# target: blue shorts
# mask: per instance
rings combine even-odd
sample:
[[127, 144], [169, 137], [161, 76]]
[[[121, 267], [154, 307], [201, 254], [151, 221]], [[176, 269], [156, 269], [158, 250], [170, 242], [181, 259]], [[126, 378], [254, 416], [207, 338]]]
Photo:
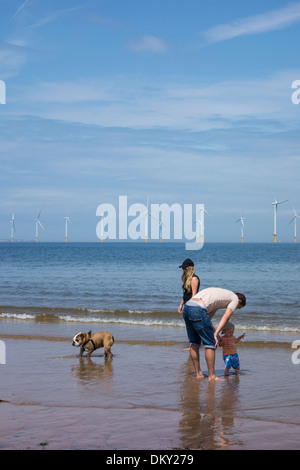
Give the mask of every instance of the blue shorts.
[[183, 307], [183, 318], [185, 322], [186, 326], [187, 334], [189, 342], [193, 345], [199, 346], [202, 344], [206, 348], [216, 349], [215, 345], [214, 330], [212, 323], [208, 315], [206, 308], [199, 303], [199, 306], [195, 305], [189, 305], [186, 303]]
[[224, 355], [223, 358], [225, 364], [225, 368], [228, 369], [229, 369], [232, 367], [234, 369], [240, 368], [239, 358], [238, 353], [233, 354], [235, 355]]

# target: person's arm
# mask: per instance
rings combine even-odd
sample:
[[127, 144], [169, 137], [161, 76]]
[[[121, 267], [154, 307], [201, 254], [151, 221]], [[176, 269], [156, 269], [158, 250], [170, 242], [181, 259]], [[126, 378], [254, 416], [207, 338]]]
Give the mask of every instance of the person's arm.
[[235, 338], [235, 342], [237, 343], [242, 339], [245, 337], [246, 333], [243, 334], [237, 338]]
[[219, 344], [219, 338], [218, 338], [220, 331], [222, 331], [225, 326], [229, 320], [229, 319], [233, 313], [233, 311], [231, 308], [227, 308], [218, 325], [214, 333], [214, 335], [216, 342], [215, 346], [217, 347]]
[[192, 296], [193, 298], [197, 293], [198, 291], [199, 281], [197, 277], [193, 277], [191, 282]]
[[178, 309], [178, 313], [182, 314], [180, 313], [182, 313], [183, 303], [183, 298]]

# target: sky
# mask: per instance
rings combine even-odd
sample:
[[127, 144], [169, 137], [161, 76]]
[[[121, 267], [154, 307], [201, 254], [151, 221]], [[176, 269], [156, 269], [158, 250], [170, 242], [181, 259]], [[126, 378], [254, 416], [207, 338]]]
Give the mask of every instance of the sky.
[[5, 104], [0, 103], [0, 240], [10, 239], [10, 221], [14, 212], [16, 240], [33, 240], [35, 236], [35, 220], [38, 214], [45, 230], [39, 230], [39, 241], [64, 241], [64, 216], [71, 219], [68, 230], [69, 241], [100, 241], [95, 231], [100, 218], [96, 216], [97, 206], [107, 203], [118, 207], [119, 196], [127, 195], [128, 204], [163, 204], [204, 204], [209, 215], [205, 219], [205, 242], [240, 242], [241, 231], [240, 216], [245, 217], [244, 242], [273, 242], [273, 200], [289, 200], [277, 208], [277, 241], [293, 242], [293, 210], [300, 215], [300, 133], [300, 105], [292, 102], [292, 83], [300, 78], [299, 45], [300, 21], [300, 1], [256, 0], [250, 2], [215, 0], [141, 0], [0, 0], [0, 79], [5, 85]]

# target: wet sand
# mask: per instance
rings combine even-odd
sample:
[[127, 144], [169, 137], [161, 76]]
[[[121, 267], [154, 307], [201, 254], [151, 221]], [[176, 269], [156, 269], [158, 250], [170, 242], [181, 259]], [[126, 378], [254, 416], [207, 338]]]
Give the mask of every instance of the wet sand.
[[[175, 341], [129, 340], [117, 340], [112, 350], [115, 356], [111, 359], [104, 358], [102, 349], [95, 351], [91, 358], [79, 358], [79, 349], [71, 347], [71, 338], [38, 336], [30, 337], [7, 334], [0, 338], [5, 341], [7, 361], [5, 365], [0, 365], [1, 378], [0, 407], [1, 414], [0, 449], [67, 449], [143, 450], [202, 449], [300, 449], [300, 403], [298, 381], [300, 366], [294, 365], [291, 360], [292, 350], [285, 344], [274, 346], [244, 342], [239, 349], [241, 364], [241, 374], [238, 378], [232, 375], [220, 382], [212, 383], [206, 379], [196, 380], [193, 374], [188, 351], [181, 350], [186, 344]], [[218, 376], [223, 377], [223, 363], [221, 351], [217, 351], [216, 370]], [[203, 351], [201, 351], [203, 370], [206, 371]]]

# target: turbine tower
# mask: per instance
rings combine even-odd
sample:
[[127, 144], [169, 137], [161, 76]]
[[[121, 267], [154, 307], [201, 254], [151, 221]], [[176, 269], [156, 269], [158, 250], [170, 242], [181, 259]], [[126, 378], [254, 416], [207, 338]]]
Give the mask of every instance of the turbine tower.
[[280, 204], [287, 202], [288, 200], [281, 201], [279, 202], [277, 201], [275, 195], [274, 198], [274, 202], [271, 204], [274, 205], [274, 243], [277, 243], [277, 206]]
[[244, 221], [247, 220], [243, 217], [240, 217], [236, 222], [236, 223], [240, 221], [241, 223], [241, 241], [243, 244], [244, 240]]
[[44, 228], [40, 221], [40, 217], [41, 211], [40, 211], [37, 218], [35, 219], [36, 235], [36, 242], [38, 242], [38, 225], [39, 227], [39, 224], [44, 231]]
[[204, 207], [204, 204], [197, 204], [196, 207], [196, 219], [195, 223], [196, 229], [196, 243], [203, 243], [204, 241], [204, 223], [205, 213], [209, 218], [210, 216]]
[[14, 240], [15, 222], [14, 224], [15, 217], [14, 219], [14, 212], [12, 215], [12, 218], [10, 222], [11, 224], [11, 242], [15, 241]]
[[70, 221], [69, 217], [64, 217], [65, 221], [65, 242], [69, 241], [68, 240], [67, 227], [69, 221], [70, 223]]
[[148, 215], [152, 216], [150, 215], [152, 214], [150, 214], [148, 209], [149, 201], [149, 197], [147, 197], [147, 208], [144, 214], [145, 216], [145, 243], [147, 243], [148, 239]]
[[159, 237], [161, 243], [162, 241], [162, 226], [166, 226], [165, 225], [161, 220], [159, 223]]
[[147, 208], [145, 212], [144, 211], [145, 221], [145, 243], [147, 243], [148, 239], [148, 220], [149, 222], [148, 216], [152, 217], [153, 218], [148, 208], [149, 204], [149, 197], [147, 197]]
[[[207, 211], [205, 210], [204, 205], [205, 204], [201, 204], [200, 207], [200, 209], [197, 214], [196, 221], [197, 226], [196, 229], [196, 239], [198, 243], [199, 241], [199, 227], [200, 229], [200, 240], [202, 244], [204, 241], [204, 224], [205, 214], [209, 217], [210, 217]], [[200, 213], [200, 220], [198, 217], [199, 211]], [[200, 224], [200, 228], [199, 226]]]
[[294, 210], [294, 216], [292, 220], [290, 221], [288, 225], [290, 225], [294, 220], [294, 242], [296, 243], [297, 240], [296, 225], [297, 218], [300, 218], [300, 216], [296, 214], [295, 208]]

